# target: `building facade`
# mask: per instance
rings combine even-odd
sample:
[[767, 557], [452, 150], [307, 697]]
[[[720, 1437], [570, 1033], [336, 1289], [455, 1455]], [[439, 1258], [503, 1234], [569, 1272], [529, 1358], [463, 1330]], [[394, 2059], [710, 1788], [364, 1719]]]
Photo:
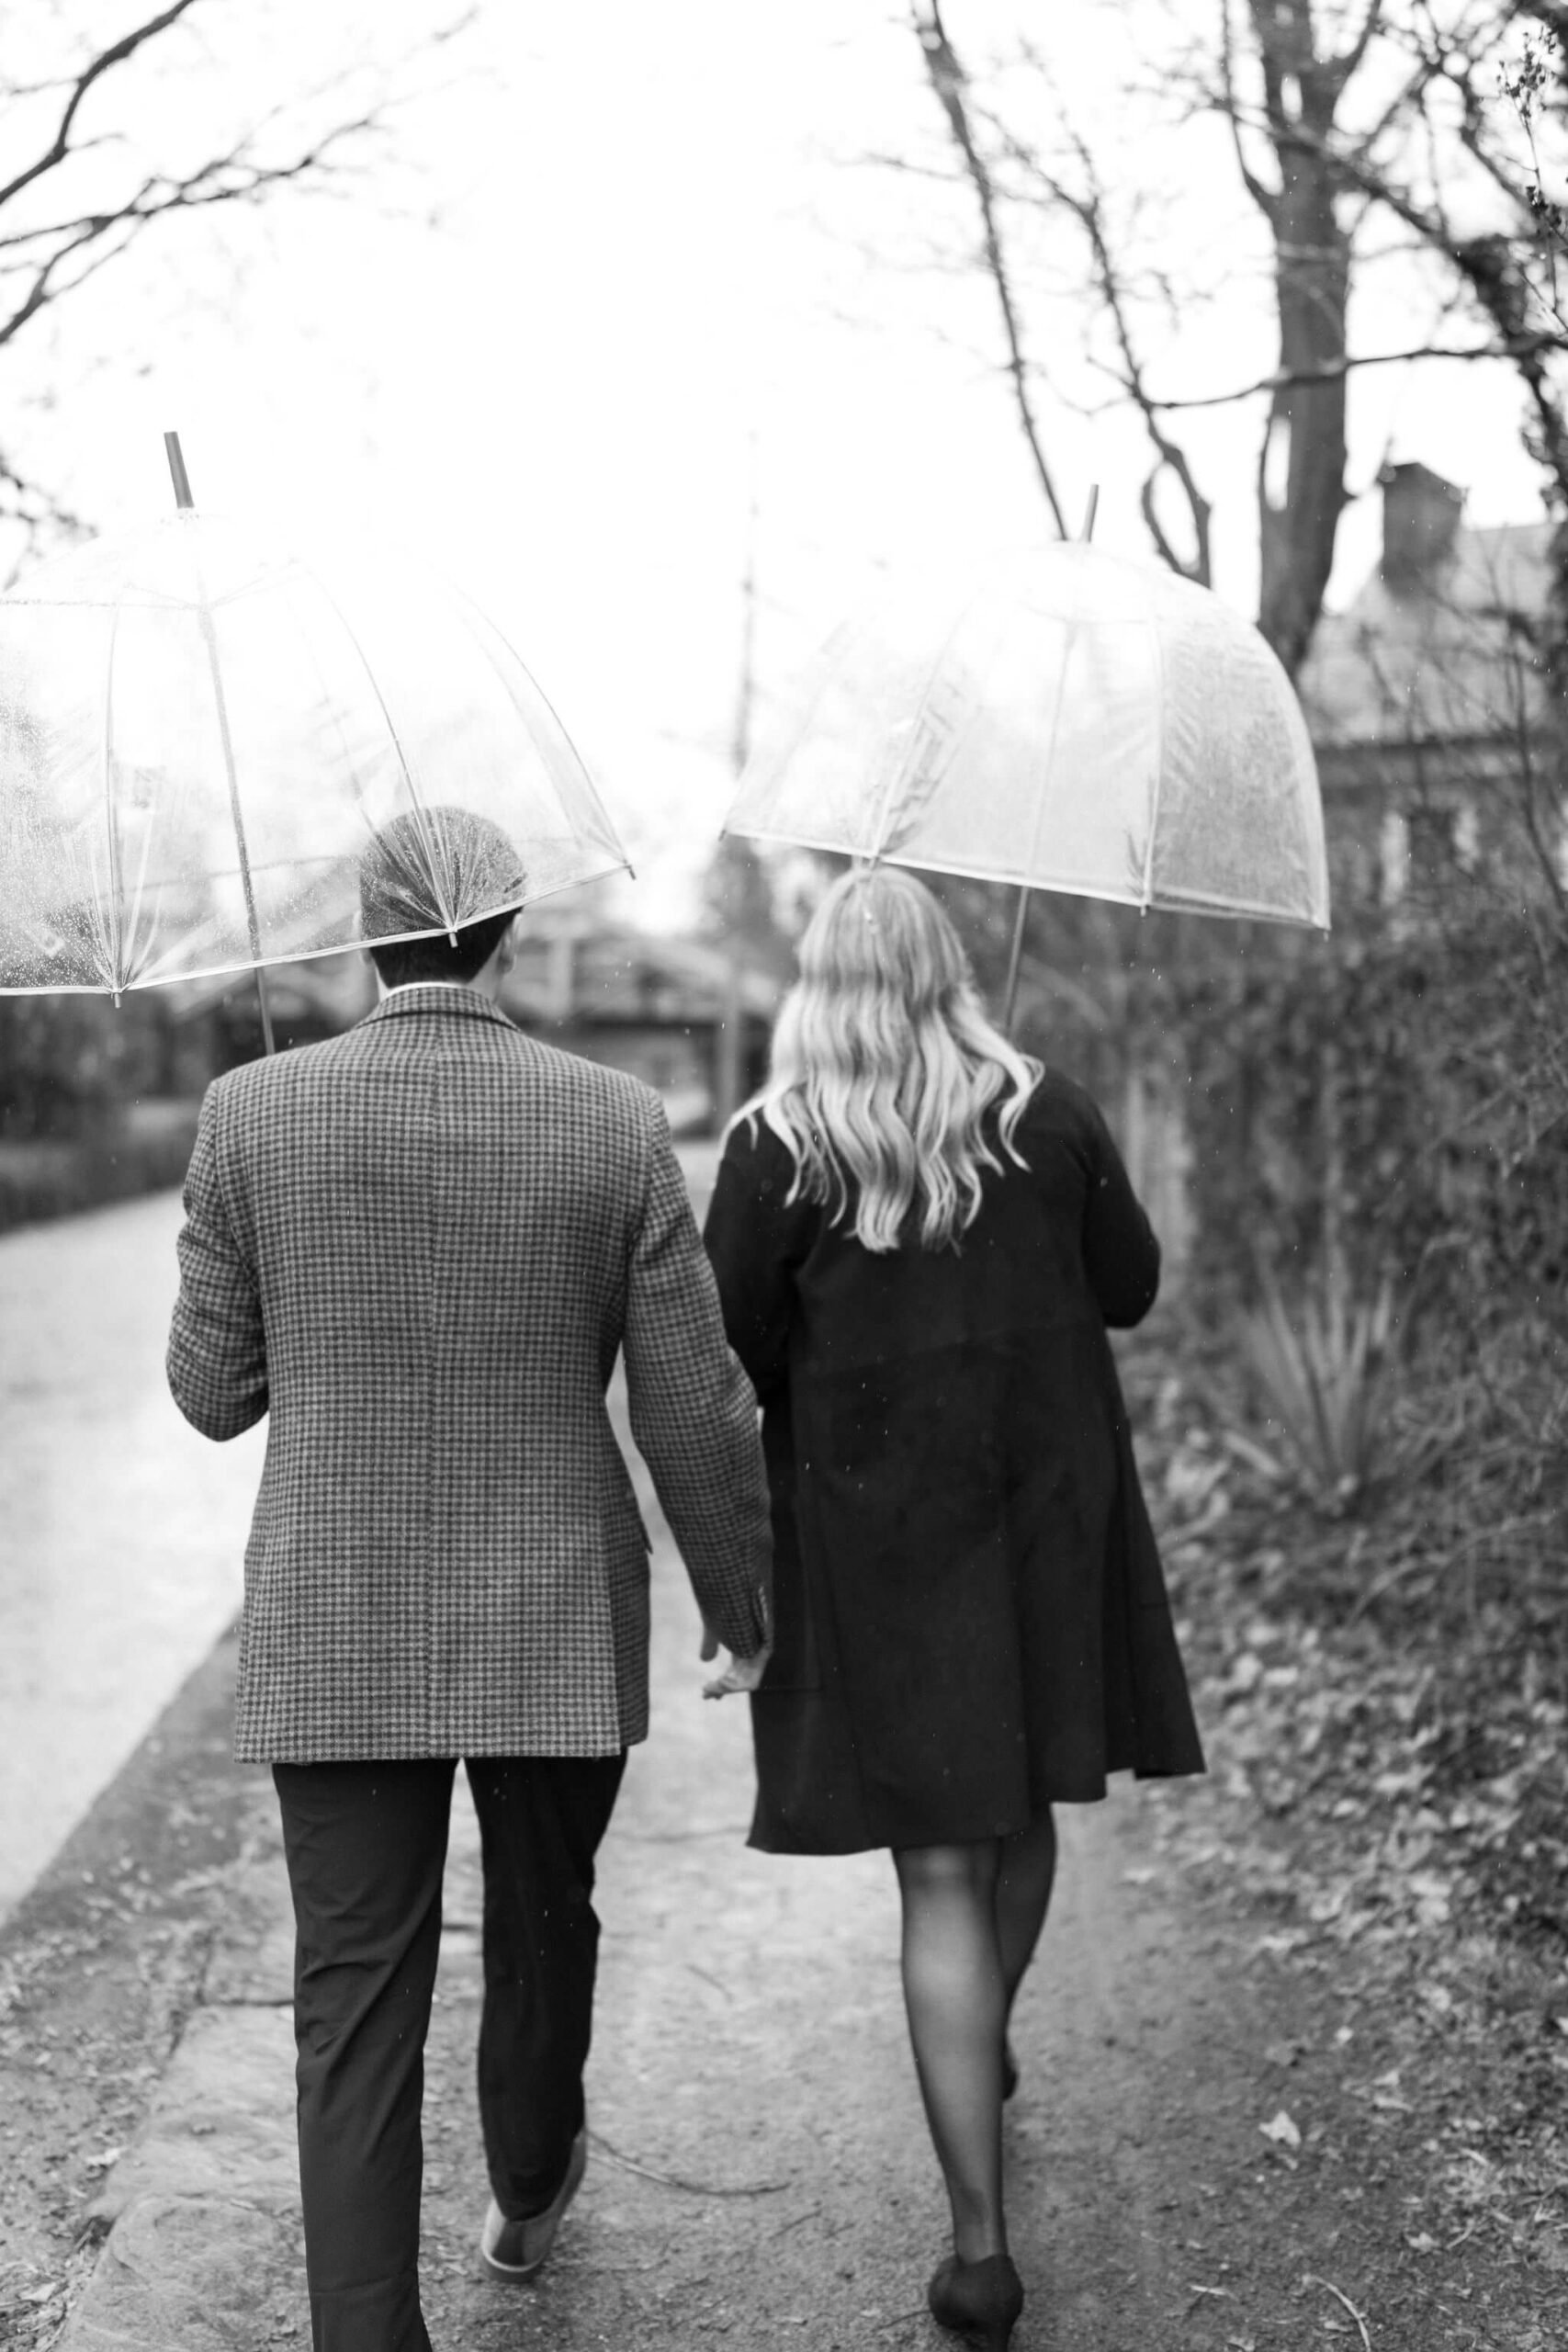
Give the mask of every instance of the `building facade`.
[[1380, 904], [1404, 916], [1456, 869], [1495, 883], [1507, 895], [1548, 889], [1568, 879], [1561, 731], [1553, 706], [1562, 629], [1553, 526], [1548, 523], [1476, 528], [1463, 522], [1463, 492], [1425, 466], [1407, 462], [1382, 470], [1383, 546], [1378, 567], [1345, 611], [1323, 616], [1297, 684], [1319, 762], [1336, 902]]

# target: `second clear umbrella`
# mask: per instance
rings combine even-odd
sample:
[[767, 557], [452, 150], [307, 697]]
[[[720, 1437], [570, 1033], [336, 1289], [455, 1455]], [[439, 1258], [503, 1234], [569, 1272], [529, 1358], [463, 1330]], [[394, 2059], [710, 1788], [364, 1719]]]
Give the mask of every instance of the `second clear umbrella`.
[[1114, 556], [1084, 543], [1060, 543], [995, 563], [960, 586], [918, 581], [888, 597], [869, 619], [840, 629], [759, 745], [725, 820], [726, 831], [1037, 888], [1154, 907], [1327, 927], [1329, 905], [1322, 813], [1314, 756], [1292, 686], [1264, 639], [1215, 595], [1156, 566]]

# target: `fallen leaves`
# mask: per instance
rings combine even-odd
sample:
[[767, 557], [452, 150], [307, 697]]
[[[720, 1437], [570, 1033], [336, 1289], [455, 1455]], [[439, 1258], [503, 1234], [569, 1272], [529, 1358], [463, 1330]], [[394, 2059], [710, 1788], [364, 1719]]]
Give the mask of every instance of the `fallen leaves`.
[[[1224, 1434], [1224, 1408], [1198, 1402], [1190, 1361], [1152, 1350], [1144, 1371], [1139, 1335], [1129, 1362], [1131, 1404], [1211, 1768], [1208, 1781], [1154, 1802], [1165, 1849], [1216, 1895], [1251, 1912], [1246, 1948], [1259, 1962], [1333, 1986], [1341, 2023], [1311, 2049], [1274, 2042], [1260, 2054], [1269, 2068], [1291, 2071], [1292, 2108], [1311, 2100], [1310, 2131], [1285, 2107], [1258, 2125], [1278, 2172], [1334, 2165], [1341, 2195], [1356, 2194], [1381, 2163], [1397, 2165], [1405, 2212], [1393, 2226], [1393, 2245], [1410, 2265], [1435, 2266], [1473, 2234], [1527, 2255], [1545, 2274], [1568, 2275], [1568, 2131], [1562, 2107], [1568, 2068], [1568, 1714], [1560, 1616], [1531, 1632], [1512, 1576], [1488, 1575], [1457, 1613], [1427, 1566], [1418, 1498], [1391, 1496], [1379, 1517], [1353, 1526], [1315, 1520]], [[1320, 2326], [1370, 2342], [1366, 2318], [1328, 2280]], [[1224, 1365], [1201, 1372], [1224, 1397]], [[1529, 1571], [1538, 1596], [1546, 1592], [1540, 1559]]]

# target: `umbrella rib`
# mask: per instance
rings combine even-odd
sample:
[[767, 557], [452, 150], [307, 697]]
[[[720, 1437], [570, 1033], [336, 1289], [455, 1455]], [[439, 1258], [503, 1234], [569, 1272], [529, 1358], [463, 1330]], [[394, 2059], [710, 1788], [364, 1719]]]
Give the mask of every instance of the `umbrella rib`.
[[[123, 922], [118, 956], [127, 986], [144, 959], [144, 951], [139, 941], [154, 828], [150, 820], [141, 827], [141, 846], [128, 920]], [[106, 792], [109, 789], [111, 768], [109, 748], [112, 731], [115, 638], [118, 634], [120, 614], [117, 607], [106, 682], [105, 721]], [[115, 878], [118, 903], [124, 909], [123, 864], [118, 865]], [[144, 946], [150, 951], [152, 944], [152, 928]]]
[[[1067, 670], [1078, 631], [1078, 622], [1069, 615], [1066, 622], [1062, 657], [1049, 728], [1038, 763], [1039, 787], [1036, 794], [1025, 874], [1034, 873], [1045, 826], [1045, 785], [1051, 772], [1066, 695]], [[1033, 887], [1026, 882], [1024, 889]]]
[[224, 764], [253, 961], [259, 969], [263, 959], [253, 876], [239, 789], [226, 697], [223, 688], [211, 610], [204, 605], [199, 611], [199, 621], [209, 664]]
[[373, 667], [339, 600], [318, 572], [314, 577], [321, 594], [334, 614], [356, 656], [379, 710], [410, 796], [412, 811], [425, 856], [433, 890], [449, 936], [456, 940], [455, 910], [437, 866], [434, 840], [414, 771], [405, 752]]
[[1146, 842], [1145, 852], [1141, 908], [1145, 913], [1153, 902], [1153, 872], [1166, 763], [1165, 649], [1160, 630], [1156, 627], [1151, 628], [1154, 649], [1156, 681], [1154, 702], [1156, 732], [1155, 774]]
[[[293, 598], [285, 595], [283, 605], [303, 654], [315, 677], [325, 710], [330, 714], [347, 770], [354, 778], [357, 797], [359, 794], [358, 772], [344, 724], [341, 710], [325, 676], [308, 629], [304, 626]], [[343, 623], [341, 610], [317, 576], [301, 563], [292, 562], [282, 571], [273, 587], [285, 588], [296, 582], [318, 589]]]
[[124, 942], [123, 937], [122, 876], [113, 786], [113, 704], [115, 662], [120, 616], [117, 607], [111, 616], [106, 669], [101, 748], [101, 759], [106, 836], [108, 863], [108, 904], [106, 925], [111, 989], [117, 1004], [125, 975], [122, 969]]
[[[943, 636], [942, 643], [929, 666], [911, 730], [911, 743], [919, 742], [920, 727], [933, 702], [937, 684], [949, 652], [981, 597], [977, 589], [971, 592]], [[890, 822], [895, 797], [907, 772], [908, 758], [898, 763], [885, 786], [881, 805], [871, 831], [869, 856], [874, 864], [887, 854], [880, 844]]]
[[[473, 601], [456, 589], [454, 593], [471, 616], [475, 639], [482, 658], [488, 662], [530, 740], [534, 738], [529, 715], [519, 701], [505, 671], [486, 639], [492, 636], [522, 671], [572, 754], [579, 772], [579, 783], [608, 838], [620, 849], [621, 843], [586, 766], [558, 712], [502, 630]], [[624, 854], [615, 865], [604, 869], [606, 873], [624, 869], [635, 878], [635, 871]], [[571, 814], [562, 798], [560, 808], [570, 829], [574, 829]], [[548, 775], [548, 763], [540, 760]]]
[[[251, 962], [203, 965], [187, 970], [156, 972], [127, 982], [128, 989], [169, 985], [231, 975], [238, 978], [258, 968]], [[339, 939], [324, 945], [289, 948], [286, 954], [271, 959], [295, 965], [343, 956], [348, 944]], [[539, 892], [531, 903], [626, 870], [623, 863], [608, 864], [589, 874], [574, 876]], [[388, 935], [377, 944], [391, 944], [431, 937], [429, 931], [412, 931]], [[51, 992], [96, 994], [103, 991], [90, 983], [64, 983]], [[35, 993], [27, 986], [0, 983], [0, 997]], [[513, 910], [500, 906], [473, 916], [475, 922]]]
[[[803, 714], [787, 739], [773, 755], [773, 764], [776, 772], [783, 774], [795, 755], [814, 721], [835, 675], [835, 668], [824, 648], [813, 692]], [[728, 813], [719, 834], [740, 835], [747, 838], [764, 838], [753, 831], [734, 827]], [[835, 844], [835, 854], [862, 854], [857, 851], [847, 851]], [[786, 840], [787, 836], [773, 835], [766, 838]], [[747, 770], [750, 768], [753, 760], [748, 760]]]
[[85, 848], [73, 837], [67, 842], [68, 855], [74, 882], [87, 913], [92, 949], [100, 976], [97, 985], [100, 991], [106, 985], [114, 991], [112, 943], [106, 914], [98, 859], [99, 842], [95, 831], [87, 829]]
[[[140, 962], [142, 951], [137, 945], [137, 936], [141, 923], [152, 837], [152, 826], [151, 822], [143, 826], [141, 847], [130, 917], [130, 927], [133, 957]], [[150, 925], [146, 946], [150, 951], [156, 918]], [[127, 969], [129, 978], [130, 965], [128, 961]]]

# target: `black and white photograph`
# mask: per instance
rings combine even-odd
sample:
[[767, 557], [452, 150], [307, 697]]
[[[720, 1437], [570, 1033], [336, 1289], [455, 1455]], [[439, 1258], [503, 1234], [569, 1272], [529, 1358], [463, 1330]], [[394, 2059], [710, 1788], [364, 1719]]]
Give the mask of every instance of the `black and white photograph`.
[[1568, 2341], [1568, 6], [1548, 0], [17, 0], [0, 15], [0, 2347], [22, 2352], [1553, 2352]]

